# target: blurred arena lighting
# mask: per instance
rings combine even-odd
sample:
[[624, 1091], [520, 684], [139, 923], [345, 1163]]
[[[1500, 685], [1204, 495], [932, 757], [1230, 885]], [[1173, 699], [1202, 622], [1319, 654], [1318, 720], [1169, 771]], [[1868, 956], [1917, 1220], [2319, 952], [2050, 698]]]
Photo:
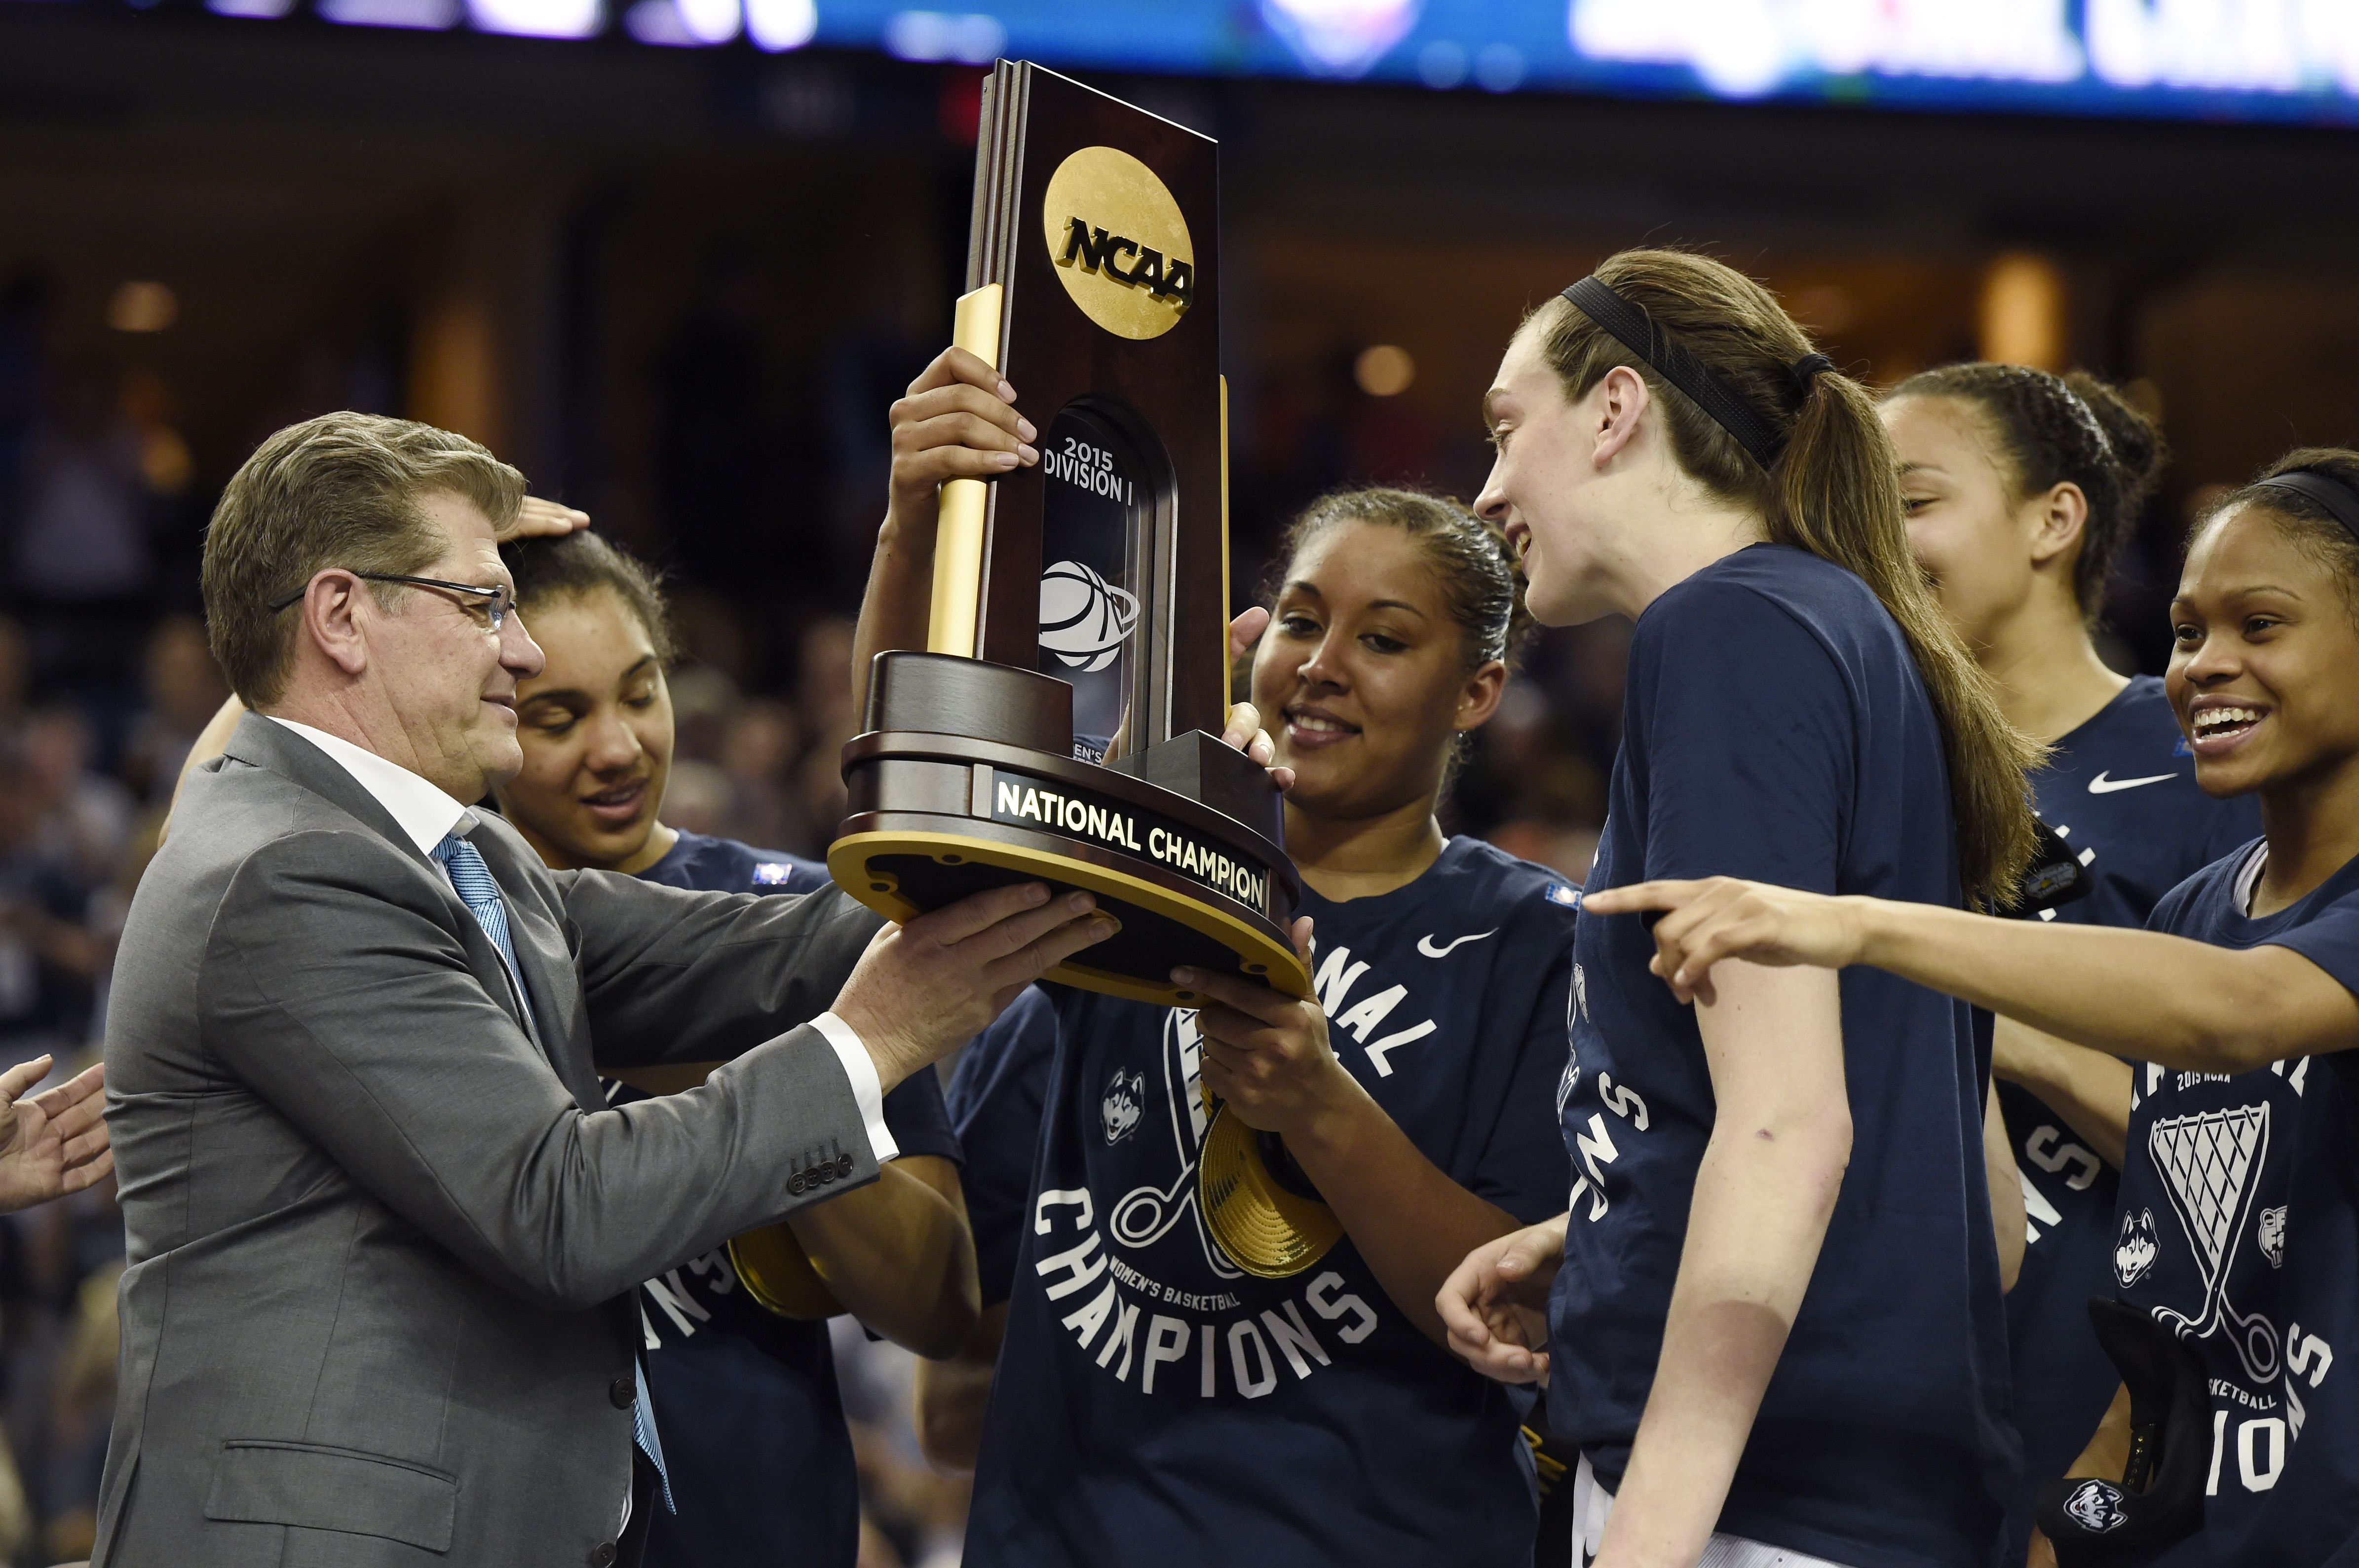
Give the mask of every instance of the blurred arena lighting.
[[1418, 57], [1418, 75], [1426, 86], [1440, 91], [1445, 91], [1458, 86], [1466, 80], [1469, 70], [1468, 51], [1460, 44], [1451, 39], [1438, 39], [1424, 46]]
[[579, 38], [592, 36], [602, 29], [603, 19], [601, 0], [467, 0], [470, 21], [478, 30], [519, 36], [556, 38]]
[[[245, 18], [324, 18], [384, 26], [434, 27], [460, 5], [478, 30], [576, 39], [615, 30], [647, 43], [695, 47], [746, 38], [760, 49], [879, 49], [912, 61], [982, 65], [1001, 53], [1067, 70], [1111, 70], [1164, 75], [1355, 78], [1452, 91], [1566, 91], [1642, 98], [1709, 96], [1832, 103], [1855, 107], [2359, 124], [2359, 0], [931, 0], [932, 5], [992, 5], [994, 11], [909, 7], [904, 0], [735, 0], [734, 11], [722, 0], [202, 0], [214, 13]], [[123, 0], [142, 10], [159, 0]]]
[[2312, 86], [2319, 77], [2328, 77], [2345, 92], [2359, 93], [2359, 6], [2347, 0], [2212, 0], [2212, 4], [2149, 4], [2147, 0], [2087, 0], [2086, 25], [2090, 60], [2097, 76], [2124, 89], [2160, 85], [2183, 88], [2292, 92]]
[[1353, 368], [1355, 382], [1364, 393], [1375, 397], [1390, 397], [1406, 391], [1414, 382], [1416, 366], [1412, 357], [1404, 348], [1389, 344], [1379, 344], [1366, 348], [1356, 358]]
[[1408, 33], [1421, 9], [1419, 0], [1261, 0], [1260, 12], [1265, 24], [1288, 43], [1312, 74], [1350, 77], [1363, 74]]
[[745, 0], [745, 27], [750, 39], [759, 48], [775, 52], [797, 49], [811, 41], [820, 22], [814, 0]]
[[1526, 62], [1522, 52], [1510, 45], [1495, 43], [1484, 47], [1474, 57], [1473, 75], [1478, 85], [1489, 92], [1502, 93], [1513, 91], [1522, 83], [1526, 71]]
[[975, 65], [990, 64], [1007, 44], [1006, 29], [997, 17], [984, 14], [955, 14], [911, 9], [896, 13], [886, 23], [883, 40], [886, 51], [900, 59], [924, 62], [957, 61]]
[[1572, 0], [1569, 26], [1575, 49], [1593, 59], [1690, 66], [1712, 92], [1734, 97], [1760, 96], [1803, 71], [1843, 78], [1866, 71], [2043, 82], [2067, 82], [2081, 75], [2086, 61], [2067, 20], [2065, 0]]
[[697, 42], [709, 45], [724, 43], [735, 38], [742, 28], [743, 17], [738, 0], [674, 0], [684, 30]]
[[460, 0], [317, 0], [316, 14], [327, 21], [345, 25], [432, 29], [451, 28], [459, 21]]
[[109, 298], [106, 312], [107, 324], [115, 330], [129, 333], [154, 333], [168, 330], [178, 317], [178, 299], [173, 290], [163, 283], [150, 280], [133, 280], [120, 284]]
[[1987, 361], [2029, 365], [2057, 373], [2066, 368], [2068, 287], [2060, 268], [2049, 256], [2018, 252], [2001, 254], [1994, 260], [1984, 276], [1980, 310], [1980, 355]]

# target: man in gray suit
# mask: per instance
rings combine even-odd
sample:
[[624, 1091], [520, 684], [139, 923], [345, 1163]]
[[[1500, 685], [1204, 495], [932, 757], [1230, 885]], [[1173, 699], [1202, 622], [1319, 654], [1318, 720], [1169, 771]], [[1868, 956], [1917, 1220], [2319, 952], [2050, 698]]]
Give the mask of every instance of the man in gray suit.
[[[1027, 983], [1112, 929], [1082, 896], [1012, 886], [891, 930], [833, 891], [803, 898], [690, 893], [603, 872], [551, 873], [499, 817], [466, 806], [520, 765], [512, 692], [541, 658], [516, 614], [495, 538], [523, 496], [522, 477], [463, 438], [402, 421], [335, 414], [280, 431], [232, 480], [210, 529], [202, 572], [213, 650], [248, 708], [223, 756], [191, 777], [127, 918], [109, 1014], [106, 1087], [130, 1255], [121, 1286], [122, 1376], [92, 1561], [103, 1568], [612, 1564], [635, 1550], [630, 1515], [665, 1506], [659, 1446], [637, 1375], [633, 1287], [741, 1232], [875, 1178], [894, 1150], [879, 1113], [882, 1092], [977, 1031]], [[608, 1110], [592, 1068], [726, 1060], [700, 1089]]]

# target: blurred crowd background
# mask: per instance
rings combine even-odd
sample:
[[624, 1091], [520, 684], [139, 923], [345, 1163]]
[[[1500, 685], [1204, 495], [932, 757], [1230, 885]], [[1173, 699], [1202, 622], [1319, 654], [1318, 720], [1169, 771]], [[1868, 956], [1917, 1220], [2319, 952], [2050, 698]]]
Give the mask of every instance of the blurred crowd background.
[[[196, 578], [203, 524], [223, 481], [270, 429], [339, 406], [406, 415], [473, 434], [669, 574], [688, 656], [672, 676], [680, 738], [666, 821], [820, 856], [840, 812], [850, 626], [884, 494], [886, 406], [944, 340], [963, 264], [980, 67], [853, 49], [666, 49], [618, 36], [564, 43], [449, 31], [342, 28], [282, 3], [238, 21], [180, 0], [125, 7], [0, 0], [0, 1061], [86, 1055], [103, 1027], [112, 946], [189, 743], [225, 694], [203, 639]], [[1770, 281], [1847, 370], [1882, 383], [1957, 358], [1995, 357], [2114, 376], [2163, 421], [2178, 456], [2118, 582], [2107, 646], [2123, 668], [2159, 669], [2180, 536], [2192, 504], [2291, 443], [2359, 440], [2359, 280], [2351, 207], [2359, 141], [2338, 125], [2160, 119], [1506, 91], [1513, 80], [1466, 82], [1418, 83], [1076, 73], [1222, 141], [1223, 302], [1240, 602], [1291, 513], [1327, 488], [1379, 481], [1473, 496], [1488, 464], [1477, 402], [1518, 315], [1629, 243], [1695, 243]], [[0, 1223], [0, 1417], [15, 1474], [0, 1473], [0, 1562], [47, 1563], [86, 1552], [113, 1394], [121, 1223], [105, 1187]], [[1616, 737], [1626, 626], [1548, 633], [1457, 783], [1450, 824], [1578, 876], [1591, 857]], [[960, 1486], [925, 1472], [907, 1433], [907, 1365], [844, 1336], [880, 1564], [955, 1562]]]

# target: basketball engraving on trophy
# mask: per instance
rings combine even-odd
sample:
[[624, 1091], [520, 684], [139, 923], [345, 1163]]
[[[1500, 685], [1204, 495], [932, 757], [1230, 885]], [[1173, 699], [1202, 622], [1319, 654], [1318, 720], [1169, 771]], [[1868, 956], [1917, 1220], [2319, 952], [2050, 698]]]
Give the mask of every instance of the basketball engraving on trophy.
[[1111, 584], [1088, 564], [1066, 559], [1049, 567], [1041, 579], [1040, 645], [1067, 668], [1093, 673], [1110, 665], [1136, 626], [1139, 606], [1136, 595]]
[[1060, 163], [1048, 181], [1041, 210], [1045, 239], [1056, 274], [1072, 300], [1093, 323], [1118, 336], [1141, 341], [1162, 336], [1181, 319], [1195, 297], [1197, 257], [1189, 229], [1178, 202], [1160, 178], [1140, 159], [1117, 148], [1096, 145], [1077, 149]]

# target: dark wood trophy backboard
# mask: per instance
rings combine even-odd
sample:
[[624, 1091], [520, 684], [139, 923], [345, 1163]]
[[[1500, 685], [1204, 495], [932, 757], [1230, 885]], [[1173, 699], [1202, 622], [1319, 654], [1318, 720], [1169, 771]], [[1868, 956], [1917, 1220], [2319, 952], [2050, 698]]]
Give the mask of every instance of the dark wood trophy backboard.
[[[959, 301], [953, 341], [1001, 369], [1042, 431], [1037, 467], [943, 487], [928, 651], [880, 654], [872, 674], [864, 730], [843, 752], [850, 806], [828, 862], [841, 887], [898, 921], [993, 886], [1035, 879], [1091, 892], [1121, 928], [1049, 978], [1130, 1000], [1185, 1008], [1198, 999], [1169, 979], [1175, 965], [1245, 973], [1297, 998], [1311, 996], [1310, 976], [1287, 936], [1300, 885], [1283, 850], [1282, 804], [1264, 771], [1219, 741], [1228, 697], [1225, 390], [1221, 377], [1216, 143], [1029, 63], [1001, 62], [985, 86], [966, 292]], [[1200, 1160], [1208, 1219], [1242, 1268], [1288, 1274], [1312, 1262], [1338, 1235], [1332, 1217], [1276, 1144], [1216, 1114]]]

